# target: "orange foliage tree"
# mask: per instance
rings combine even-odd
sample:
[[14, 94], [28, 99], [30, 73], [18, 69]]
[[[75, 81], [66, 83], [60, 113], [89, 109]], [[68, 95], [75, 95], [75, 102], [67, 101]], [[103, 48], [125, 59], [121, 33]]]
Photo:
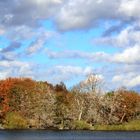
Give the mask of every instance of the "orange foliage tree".
[[140, 104], [140, 97], [136, 92], [132, 91], [123, 90], [119, 90], [118, 93], [118, 105], [119, 107], [118, 114], [120, 117], [120, 122], [127, 121], [129, 120], [127, 119], [131, 119], [135, 117], [139, 112], [138, 108]]
[[0, 116], [3, 117], [3, 116], [9, 109], [9, 102], [10, 98], [9, 100], [10, 92], [10, 90], [11, 88], [18, 79], [14, 78], [9, 78], [5, 80], [1, 80], [0, 83]]
[[19, 111], [17, 110], [15, 109], [19, 108], [20, 103], [21, 105], [22, 100], [25, 101], [24, 98], [26, 98], [26, 95], [30, 93], [35, 91], [35, 82], [32, 80], [28, 78], [8, 78], [5, 80], [1, 80], [0, 83], [0, 116], [3, 117], [4, 117], [5, 113], [7, 113], [9, 111]]

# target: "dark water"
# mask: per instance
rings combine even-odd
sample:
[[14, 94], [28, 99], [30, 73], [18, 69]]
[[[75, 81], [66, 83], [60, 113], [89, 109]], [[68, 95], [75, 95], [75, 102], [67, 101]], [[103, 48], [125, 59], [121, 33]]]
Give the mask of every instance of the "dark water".
[[8, 130], [4, 130], [0, 131], [0, 140], [140, 140], [140, 132], [138, 131], [132, 131], [128, 132], [122, 131], [102, 131], [54, 131], [36, 130], [29, 130], [31, 131], [25, 130], [12, 130], [6, 131]]

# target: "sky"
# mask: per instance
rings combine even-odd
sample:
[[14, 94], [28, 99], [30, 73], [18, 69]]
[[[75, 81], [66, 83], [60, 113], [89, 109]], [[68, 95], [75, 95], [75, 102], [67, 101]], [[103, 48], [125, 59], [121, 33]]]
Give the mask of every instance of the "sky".
[[74, 85], [86, 78], [89, 74], [93, 73], [101, 77], [105, 84], [105, 89], [112, 89], [124, 86], [128, 88], [136, 88], [140, 86], [140, 13], [140, 0], [64, 0], [0, 0], [0, 79], [4, 79], [8, 77], [29, 77], [38, 80], [47, 81], [54, 84], [58, 83], [62, 81], [69, 87]]

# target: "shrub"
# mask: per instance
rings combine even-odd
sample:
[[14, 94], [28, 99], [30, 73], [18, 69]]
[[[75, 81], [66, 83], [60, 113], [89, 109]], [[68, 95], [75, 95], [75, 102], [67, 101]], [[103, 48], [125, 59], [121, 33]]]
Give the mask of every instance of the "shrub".
[[136, 130], [140, 130], [140, 120], [134, 120], [132, 121], [118, 125], [97, 125], [93, 128], [95, 128], [95, 130], [130, 130], [128, 131], [133, 130], [133, 131]]
[[7, 129], [21, 129], [28, 128], [27, 125], [27, 120], [21, 116], [18, 112], [10, 112], [8, 113], [7, 113], [5, 118], [4, 127]]
[[73, 124], [73, 129], [82, 130], [87, 130], [91, 129], [91, 125], [84, 121], [82, 121], [76, 120], [78, 121], [74, 121]]

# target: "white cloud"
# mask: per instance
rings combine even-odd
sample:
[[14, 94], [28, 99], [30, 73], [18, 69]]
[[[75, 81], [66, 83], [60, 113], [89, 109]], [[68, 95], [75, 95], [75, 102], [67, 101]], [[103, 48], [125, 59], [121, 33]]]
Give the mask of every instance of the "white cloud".
[[48, 31], [44, 31], [42, 28], [39, 32], [39, 33], [36, 34], [36, 38], [38, 38], [32, 43], [31, 44], [28, 48], [27, 47], [26, 53], [31, 55], [32, 54], [38, 53], [44, 46], [47, 41], [51, 38], [56, 36], [56, 33], [54, 32]]
[[11, 0], [7, 0], [5, 1], [0, 1], [0, 6], [1, 10], [0, 15], [1, 16], [0, 23], [4, 25], [9, 27], [10, 26], [15, 26], [28, 25], [32, 27], [34, 24], [36, 27], [37, 23], [37, 20], [40, 19], [46, 19], [52, 15], [52, 13], [55, 13], [57, 9], [57, 7], [61, 4], [61, 0], [17, 0], [9, 1]]
[[115, 75], [112, 79], [113, 82], [117, 82], [122, 81], [122, 76], [120, 75]]
[[112, 60], [112, 61], [120, 63], [131, 64], [139, 64], [140, 62], [140, 54], [139, 56], [140, 52], [140, 46], [137, 46], [136, 44], [136, 46], [125, 49], [122, 53], [115, 54]]
[[140, 87], [140, 75], [137, 76], [131, 79], [130, 80], [128, 84], [129, 87], [134, 87], [139, 85]]
[[63, 4], [60, 9], [60, 12], [56, 16], [55, 20], [60, 30], [80, 29], [87, 29], [92, 27], [96, 27], [96, 24], [99, 24], [99, 21], [102, 20], [106, 20], [123, 21], [124, 25], [125, 23], [125, 22], [137, 20], [140, 18], [139, 11], [140, 13], [139, 4], [140, 6], [140, 1], [138, 0], [94, 0], [89, 0], [85, 2], [84, 0], [68, 0], [67, 2], [63, 3]]
[[46, 74], [45, 75], [47, 76], [47, 80], [48, 80], [53, 83], [58, 83], [62, 81], [65, 81], [63, 82], [74, 80], [75, 78], [77, 79], [78, 77], [85, 76], [93, 72], [93, 69], [92, 68], [87, 66], [88, 67], [83, 68], [79, 66], [73, 66], [69, 65], [63, 66], [60, 65], [53, 67], [47, 70]]
[[69, 66], [56, 66], [54, 70], [55, 71], [57, 71], [61, 73], [61, 74], [65, 74], [72, 75], [70, 74], [75, 75], [82, 75], [80, 74], [85, 75], [86, 75], [92, 72], [92, 68], [88, 67], [84, 68], [77, 66], [73, 66], [67, 65]]
[[82, 29], [86, 29], [94, 27], [98, 24], [100, 20], [109, 20], [122, 21], [126, 22], [127, 21], [131, 21], [138, 20], [140, 16], [139, 14], [140, 10], [139, 9], [140, 1], [138, 0], [86, 0], [88, 1], [80, 0], [27, 0], [13, 0], [12, 2], [9, 0], [5, 0], [7, 1], [0, 1], [0, 7], [1, 11], [0, 16], [1, 16], [0, 23], [3, 25], [8, 27], [13, 26], [21, 26], [26, 25], [31, 27], [38, 26], [38, 20], [44, 20], [52, 18], [55, 23], [60, 30]]
[[5, 29], [0, 27], [0, 35], [3, 35], [5, 33]]
[[124, 86], [130, 88], [132, 88], [140, 85], [140, 75], [133, 72], [128, 73], [119, 75], [115, 75], [112, 79], [112, 81], [114, 84], [118, 84], [118, 86]]
[[43, 47], [44, 43], [44, 41], [39, 39], [40, 40], [38, 40], [29, 47], [28, 46], [27, 53], [29, 54], [33, 54], [37, 52]]
[[33, 67], [34, 69], [34, 65], [32, 63], [19, 61], [13, 60], [15, 61], [8, 61], [4, 60], [6, 61], [0, 61], [0, 66], [3, 72], [4, 70], [6, 74], [4, 74], [5, 77], [4, 78], [12, 76], [21, 77], [25, 77], [23, 76], [28, 77], [33, 77], [35, 75], [34, 71]]
[[44, 4], [42, 5], [47, 4], [53, 3], [57, 4], [62, 2], [62, 0], [46, 0], [48, 1], [44, 0], [29, 0], [32, 1], [34, 3], [40, 4]]
[[8, 70], [4, 71], [1, 71], [0, 74], [0, 80], [3, 79], [7, 78], [10, 73], [10, 71]]
[[120, 13], [125, 13], [123, 14], [127, 17], [125, 18], [129, 17], [133, 17], [136, 18], [134, 17], [139, 18], [140, 17], [139, 12], [140, 14], [140, 7], [139, 9], [140, 1], [138, 0], [122, 0], [119, 8]]
[[[95, 26], [96, 23], [97, 25], [97, 21], [101, 19], [107, 19], [116, 18], [118, 15], [117, 10], [119, 6], [120, 2], [119, 0], [113, 0], [115, 1], [109, 0], [101, 0], [103, 1], [95, 0], [89, 0], [85, 2], [84, 0], [69, 0], [61, 7], [60, 11], [56, 17], [56, 22], [58, 26], [59, 29], [63, 30], [76, 29], [89, 28]], [[116, 9], [116, 11], [113, 10]], [[112, 12], [113, 11], [115, 12]]]
[[52, 59], [64, 58], [73, 59], [85, 59], [89, 61], [89, 60], [92, 61], [108, 61], [110, 59], [108, 54], [104, 52], [84, 52], [76, 50], [72, 51], [73, 50], [58, 51], [60, 52], [52, 51], [47, 49], [46, 52], [47, 56]]
[[[126, 48], [136, 44], [139, 44], [140, 46], [140, 39], [139, 41], [140, 35], [140, 30], [136, 30], [136, 28], [140, 27], [139, 26], [137, 23], [136, 25], [134, 24], [133, 26], [129, 26], [121, 31], [120, 33], [115, 36], [110, 36], [98, 38], [94, 39], [93, 42], [99, 44], [105, 44], [117, 47]], [[134, 26], [138, 25], [137, 26], [137, 27]]]
[[20, 25], [22, 26], [16, 26], [18, 27], [8, 29], [8, 33], [7, 31], [6, 36], [9, 40], [15, 40], [13, 41], [17, 40], [22, 41], [32, 39], [34, 37], [38, 36], [38, 33], [40, 33], [39, 29], [36, 31], [31, 28], [31, 27], [24, 25]]

